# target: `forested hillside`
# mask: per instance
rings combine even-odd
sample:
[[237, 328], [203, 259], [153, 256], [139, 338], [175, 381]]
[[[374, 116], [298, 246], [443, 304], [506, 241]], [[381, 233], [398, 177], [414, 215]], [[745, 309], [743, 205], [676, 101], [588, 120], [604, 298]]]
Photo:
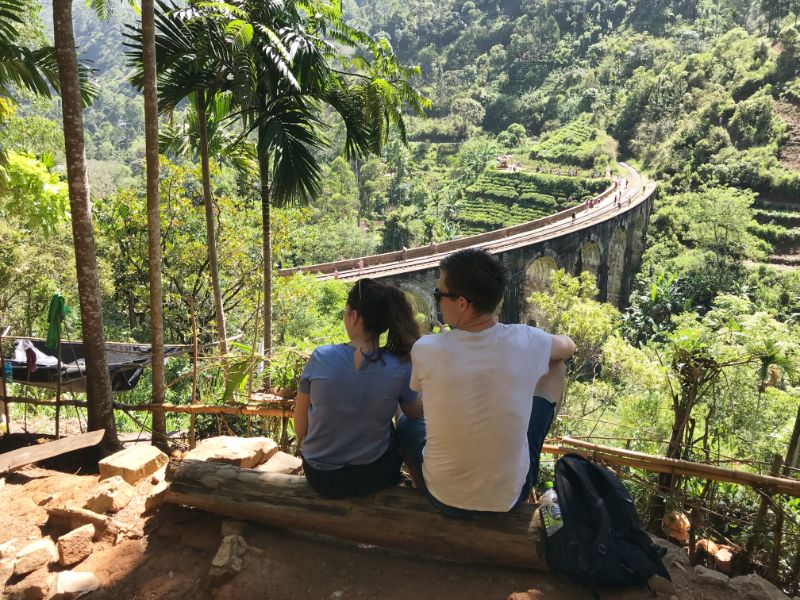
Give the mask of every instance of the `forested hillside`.
[[[189, 358], [167, 363], [167, 402], [192, 403], [192, 378], [197, 377], [197, 398], [212, 405], [243, 398], [256, 389], [293, 388], [309, 350], [318, 344], [345, 339], [341, 314], [348, 285], [301, 275], [272, 278], [272, 349], [263, 350], [263, 272], [420, 246], [529, 221], [575, 205], [605, 189], [624, 159], [659, 183], [641, 269], [624, 310], [597, 301], [597, 283], [589, 273], [555, 272], [549, 291], [533, 296], [539, 326], [571, 336], [578, 344], [563, 411], [553, 432], [648, 453], [765, 473], [777, 454], [781, 474], [797, 478], [800, 425], [800, 2], [783, 0], [521, 0], [346, 0], [343, 20], [364, 34], [327, 24], [344, 50], [329, 58], [344, 91], [361, 94], [349, 103], [322, 92], [290, 111], [299, 124], [284, 115], [281, 143], [259, 144], [260, 114], [210, 74], [160, 70], [160, 216], [165, 340], [190, 345], [196, 327], [201, 365], [195, 377]], [[88, 170], [106, 339], [149, 342], [151, 337], [144, 129], [137, 13], [125, 4], [112, 5], [108, 20], [78, 2], [73, 11], [79, 57], [93, 71], [94, 99], [84, 110]], [[47, 303], [57, 290], [77, 309], [78, 292], [59, 97], [0, 71], [0, 322], [18, 335], [42, 336], [47, 330]], [[768, 512], [758, 492], [733, 484], [624, 470], [641, 510], [657, 519], [668, 508], [691, 513], [694, 535], [748, 550], [743, 570], [757, 570], [796, 592], [800, 578], [800, 500], [776, 495]], [[23, 1], [16, 44], [30, 51], [52, 43], [51, 7]], [[296, 169], [309, 177], [298, 193], [278, 193], [296, 172], [275, 167], [285, 154], [297, 155]], [[241, 19], [222, 30], [237, 50], [247, 47], [257, 32]], [[354, 138], [356, 111], [372, 102], [380, 118]], [[151, 392], [147, 375], [135, 390], [116, 396], [128, 403], [147, 403]], [[254, 425], [293, 442], [292, 427], [272, 420]], [[72, 340], [82, 336], [78, 310], [66, 319], [65, 335]], [[223, 430], [223, 420], [199, 416], [199, 435]], [[231, 416], [224, 425], [236, 432], [250, 431], [251, 422]], [[201, 124], [205, 133], [210, 178], [204, 190]], [[187, 430], [189, 417], [170, 414], [168, 429]], [[261, 235], [266, 192], [269, 211], [268, 244]], [[183, 13], [163, 3], [156, 8], [164, 20]], [[225, 357], [219, 354], [221, 332], [234, 339]], [[117, 427], [137, 426], [118, 411]], [[305, 66], [285, 63], [284, 75]], [[34, 394], [16, 383], [13, 392]]]

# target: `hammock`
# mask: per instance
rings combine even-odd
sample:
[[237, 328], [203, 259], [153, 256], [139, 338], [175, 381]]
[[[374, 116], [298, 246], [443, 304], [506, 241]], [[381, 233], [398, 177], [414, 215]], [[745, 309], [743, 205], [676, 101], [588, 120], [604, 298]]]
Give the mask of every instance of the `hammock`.
[[[12, 364], [14, 383], [52, 389], [56, 389], [58, 384], [58, 364], [57, 351], [45, 348], [45, 339], [18, 339], [15, 344], [14, 357], [6, 360]], [[144, 370], [151, 362], [151, 345], [145, 345], [109, 342], [105, 344], [108, 367], [111, 378], [112, 392], [130, 391], [136, 386]], [[61, 342], [61, 390], [81, 393], [86, 391], [86, 372], [83, 342]], [[177, 356], [185, 352], [187, 348], [179, 346], [165, 346], [164, 352], [165, 358]]]

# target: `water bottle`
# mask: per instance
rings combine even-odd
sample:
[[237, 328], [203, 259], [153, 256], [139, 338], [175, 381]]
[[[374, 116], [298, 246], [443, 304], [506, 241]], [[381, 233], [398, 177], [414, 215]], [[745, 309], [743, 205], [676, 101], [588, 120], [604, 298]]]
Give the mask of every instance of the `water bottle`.
[[541, 496], [541, 507], [543, 520], [545, 525], [548, 538], [556, 532], [563, 527], [563, 522], [557, 495], [554, 489], [549, 489]]
[[9, 384], [13, 382], [13, 369], [12, 365], [10, 361], [4, 361], [3, 372], [3, 378], [6, 384]]

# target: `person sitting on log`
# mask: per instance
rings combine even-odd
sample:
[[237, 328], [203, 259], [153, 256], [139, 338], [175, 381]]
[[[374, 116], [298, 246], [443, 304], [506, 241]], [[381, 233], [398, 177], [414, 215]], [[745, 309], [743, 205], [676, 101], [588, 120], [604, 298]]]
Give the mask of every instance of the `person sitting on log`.
[[463, 517], [486, 512], [507, 512], [526, 500], [538, 476], [540, 452], [564, 389], [565, 371], [564, 361], [575, 352], [575, 344], [569, 337], [549, 334], [540, 329], [522, 324], [500, 324], [496, 315], [506, 287], [506, 271], [496, 258], [482, 250], [465, 249], [445, 257], [439, 264], [440, 273], [434, 297], [439, 305], [443, 321], [451, 326], [451, 331], [421, 337], [412, 348], [411, 388], [419, 392], [425, 418], [399, 417], [397, 429], [399, 445], [416, 485], [423, 490], [436, 508], [451, 516]]
[[[411, 306], [400, 289], [368, 279], [360, 279], [349, 292], [343, 318], [349, 342], [345, 344], [325, 345], [315, 349], [299, 380], [294, 415], [296, 432], [306, 478], [311, 487], [321, 495], [330, 498], [368, 495], [399, 482], [402, 459], [397, 448], [392, 420], [399, 408], [411, 417], [419, 416], [417, 394], [409, 388], [411, 368], [409, 351], [420, 335]], [[379, 337], [388, 330], [386, 345], [380, 346]]]

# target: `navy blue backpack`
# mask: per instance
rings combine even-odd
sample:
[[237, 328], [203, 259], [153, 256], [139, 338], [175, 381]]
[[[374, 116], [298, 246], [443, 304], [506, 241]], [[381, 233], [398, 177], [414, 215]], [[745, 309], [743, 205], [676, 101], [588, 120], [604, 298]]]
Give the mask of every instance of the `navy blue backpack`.
[[547, 539], [548, 563], [553, 570], [563, 573], [571, 579], [590, 585], [643, 585], [655, 574], [670, 580], [670, 576], [662, 561], [666, 550], [655, 544], [643, 528], [628, 490], [612, 472], [576, 454], [567, 454], [557, 461], [555, 468], [555, 486], [564, 526]]

